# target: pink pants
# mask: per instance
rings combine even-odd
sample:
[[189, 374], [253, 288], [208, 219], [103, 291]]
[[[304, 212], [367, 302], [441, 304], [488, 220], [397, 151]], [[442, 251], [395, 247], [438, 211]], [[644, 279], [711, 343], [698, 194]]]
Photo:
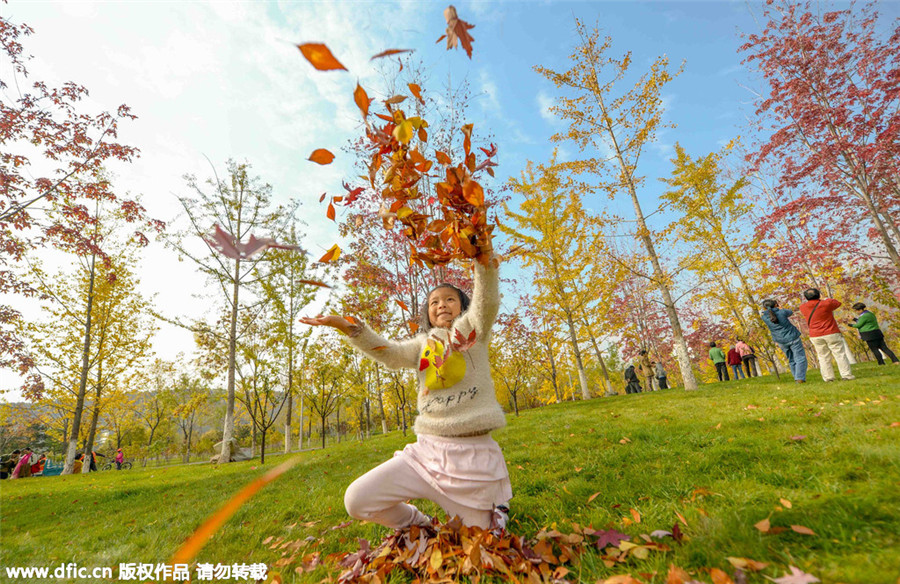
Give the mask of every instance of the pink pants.
[[487, 529], [490, 525], [492, 510], [477, 509], [465, 506], [453, 501], [438, 491], [428, 483], [400, 456], [396, 456], [371, 470], [354, 481], [348, 488], [344, 497], [345, 506], [349, 515], [355, 519], [371, 521], [393, 528], [401, 528], [413, 525], [425, 525], [429, 520], [427, 516], [406, 501], [412, 499], [428, 499], [438, 504], [450, 518], [458, 515], [465, 525], [475, 526]]

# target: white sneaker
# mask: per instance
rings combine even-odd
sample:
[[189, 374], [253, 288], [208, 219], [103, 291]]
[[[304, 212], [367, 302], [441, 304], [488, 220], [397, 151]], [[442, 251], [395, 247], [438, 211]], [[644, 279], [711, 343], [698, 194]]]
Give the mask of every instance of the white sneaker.
[[505, 503], [500, 505], [494, 505], [492, 509], [491, 521], [488, 529], [493, 530], [502, 531], [507, 525], [509, 518], [509, 508]]

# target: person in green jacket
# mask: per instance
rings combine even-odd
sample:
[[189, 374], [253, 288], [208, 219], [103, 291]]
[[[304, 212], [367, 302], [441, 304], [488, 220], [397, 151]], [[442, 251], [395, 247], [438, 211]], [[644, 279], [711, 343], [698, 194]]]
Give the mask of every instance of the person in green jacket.
[[728, 381], [730, 380], [727, 369], [726, 357], [723, 351], [717, 347], [715, 342], [711, 342], [710, 345], [709, 357], [714, 363], [719, 381]]
[[886, 345], [883, 332], [879, 328], [875, 315], [866, 309], [866, 304], [859, 302], [851, 307], [858, 312], [859, 316], [847, 324], [852, 327], [857, 328], [860, 334], [861, 339], [865, 341], [875, 357], [879, 365], [885, 364], [882, 354], [883, 352], [895, 365], [900, 363], [897, 357]]

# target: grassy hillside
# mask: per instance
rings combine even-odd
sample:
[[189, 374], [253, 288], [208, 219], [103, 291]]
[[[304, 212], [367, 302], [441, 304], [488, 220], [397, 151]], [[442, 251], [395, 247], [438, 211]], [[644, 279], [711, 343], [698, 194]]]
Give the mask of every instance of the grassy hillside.
[[[700, 581], [712, 580], [701, 568], [718, 568], [734, 573], [726, 557], [743, 557], [771, 564], [761, 574], [775, 578], [794, 565], [827, 582], [871, 584], [898, 582], [900, 564], [900, 367], [855, 366], [856, 381], [798, 384], [766, 378], [708, 385], [695, 393], [676, 390], [561, 404], [524, 412], [495, 435], [506, 455], [514, 490], [511, 530], [528, 537], [554, 522], [562, 532], [570, 523], [617, 529], [634, 537], [678, 524], [689, 538], [666, 553], [658, 552], [609, 569], [596, 557], [585, 557], [568, 579], [590, 583], [628, 572], [646, 582], [664, 583], [670, 563], [695, 572]], [[1, 566], [55, 566], [68, 561], [87, 567], [116, 566], [121, 562], [155, 563], [165, 561], [208, 515], [265, 468], [254, 461], [223, 466], [198, 465], [3, 482], [0, 497]], [[208, 563], [275, 563], [284, 553], [262, 543], [271, 537], [294, 541], [314, 538], [299, 551], [355, 551], [359, 536], [376, 542], [389, 533], [385, 527], [357, 523], [331, 530], [347, 520], [342, 501], [345, 485], [414, 438], [395, 432], [363, 443], [351, 442], [302, 454], [303, 462], [254, 497], [215, 536], [198, 557]], [[296, 562], [279, 568], [286, 581], [318, 581], [339, 571], [329, 564], [303, 576], [295, 574]], [[771, 527], [805, 526], [816, 534], [763, 533], [753, 525], [768, 517]], [[768, 582], [759, 574], [751, 574], [748, 582]], [[265, 469], [284, 459], [273, 455]]]

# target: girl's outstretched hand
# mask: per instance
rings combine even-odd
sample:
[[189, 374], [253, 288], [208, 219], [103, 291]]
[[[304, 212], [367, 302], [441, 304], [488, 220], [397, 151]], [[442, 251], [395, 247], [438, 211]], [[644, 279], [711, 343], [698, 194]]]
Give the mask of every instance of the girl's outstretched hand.
[[302, 317], [298, 320], [302, 323], [313, 326], [329, 326], [339, 330], [345, 334], [349, 334], [351, 325], [349, 321], [341, 316], [333, 315], [323, 316], [321, 314], [313, 318], [307, 317]]

